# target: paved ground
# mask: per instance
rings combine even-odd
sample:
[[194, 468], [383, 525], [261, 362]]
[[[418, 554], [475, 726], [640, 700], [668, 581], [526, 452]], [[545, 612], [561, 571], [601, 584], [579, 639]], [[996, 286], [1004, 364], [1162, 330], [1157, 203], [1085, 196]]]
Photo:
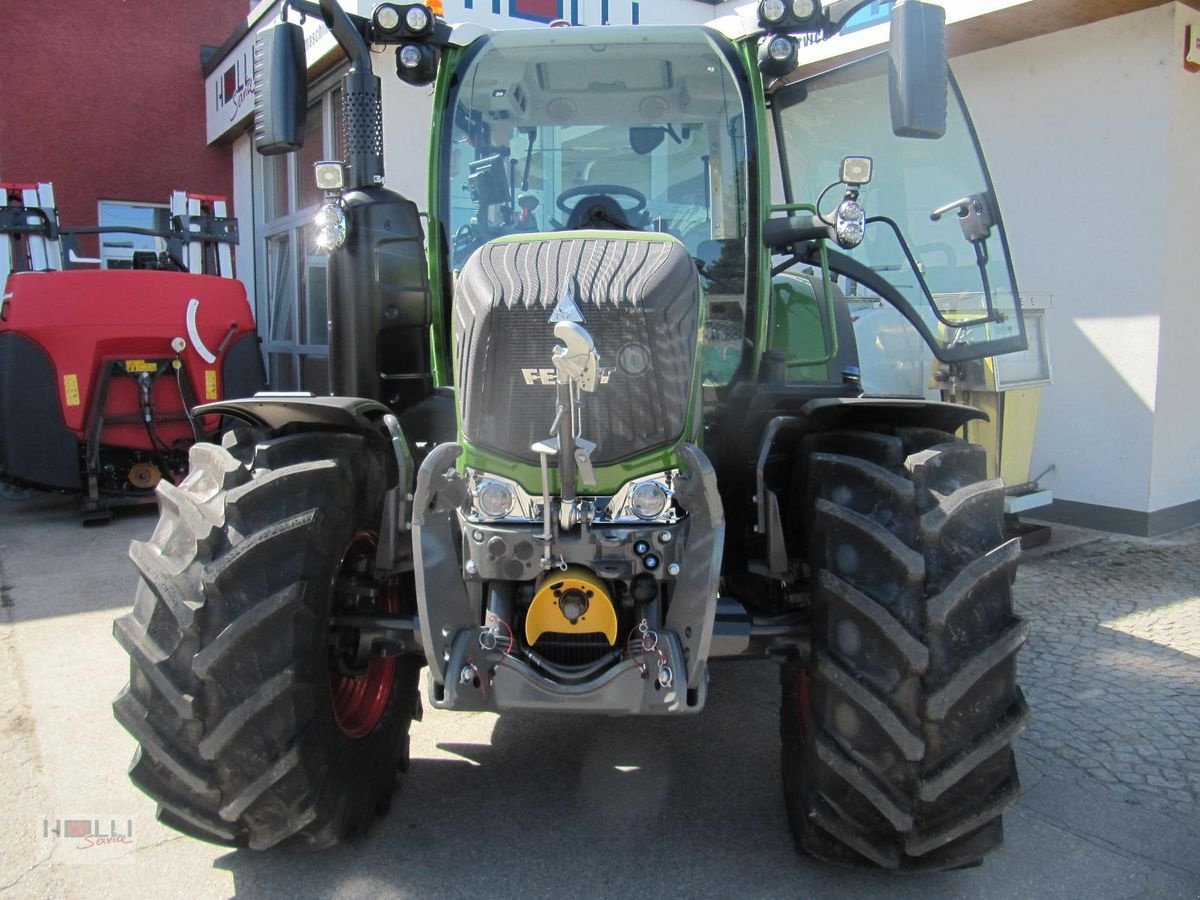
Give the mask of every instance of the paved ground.
[[1035, 627], [1021, 658], [1022, 681], [1035, 716], [1024, 740], [1025, 760], [1042, 765], [1058, 761], [1078, 769], [1088, 781], [1126, 803], [1170, 810], [1184, 817], [1200, 818], [1200, 532], [1193, 530], [1167, 541], [1147, 542], [1105, 540], [1034, 559], [1022, 568], [1018, 602]]
[[[1018, 580], [1018, 601], [1034, 628], [1020, 666], [1035, 720], [1019, 744], [1024, 790], [1020, 805], [1007, 816], [1007, 846], [977, 870], [904, 878], [832, 869], [796, 856], [791, 849], [779, 789], [776, 674], [768, 663], [717, 667], [709, 705], [701, 716], [675, 722], [447, 714], [429, 711], [413, 735], [414, 763], [392, 812], [364, 841], [314, 857], [230, 852], [178, 836], [154, 823], [153, 806], [124, 777], [133, 742], [112, 719], [109, 704], [128, 676], [124, 654], [111, 638], [111, 621], [130, 601], [135, 580], [124, 547], [153, 528], [153, 517], [129, 515], [102, 529], [80, 529], [66, 500], [0, 504], [0, 809], [0, 892], [18, 896], [224, 896], [457, 897], [485, 893], [498, 896], [857, 897], [867, 893], [903, 898], [1196, 898], [1200, 887], [1200, 530], [1162, 541], [1109, 540], [1060, 529], [1056, 542], [1027, 561]], [[87, 819], [109, 842], [70, 836]]]

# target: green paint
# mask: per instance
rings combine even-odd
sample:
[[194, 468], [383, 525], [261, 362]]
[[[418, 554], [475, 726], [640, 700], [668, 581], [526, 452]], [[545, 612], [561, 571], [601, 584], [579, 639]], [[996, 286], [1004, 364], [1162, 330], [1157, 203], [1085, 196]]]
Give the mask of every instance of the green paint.
[[452, 279], [448, 282], [444, 279], [441, 262], [449, 253], [440, 216], [443, 141], [447, 139], [444, 113], [450, 88], [451, 73], [455, 71], [463, 54], [463, 49], [449, 47], [443, 53], [435, 86], [428, 168], [429, 201], [428, 206], [427, 260], [429, 281], [433, 300], [431, 344], [434, 383], [439, 386], [453, 385], [454, 370], [452, 364], [447, 313], [451, 309]]

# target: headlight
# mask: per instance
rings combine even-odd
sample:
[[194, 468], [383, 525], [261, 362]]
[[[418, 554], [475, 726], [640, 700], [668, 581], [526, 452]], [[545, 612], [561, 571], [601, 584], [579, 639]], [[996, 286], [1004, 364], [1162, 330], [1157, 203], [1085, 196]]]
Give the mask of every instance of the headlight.
[[767, 23], [772, 24], [777, 24], [783, 19], [787, 12], [787, 8], [784, 0], [763, 0], [760, 6], [759, 14], [761, 19]]
[[400, 17], [399, 10], [393, 4], [384, 4], [375, 9], [374, 15], [377, 26], [383, 31], [387, 33], [393, 33], [400, 24]]
[[654, 519], [660, 516], [666, 509], [669, 499], [666, 488], [660, 483], [653, 481], [646, 481], [636, 485], [630, 495], [630, 507], [637, 517], [643, 519]]
[[783, 36], [778, 36], [771, 39], [768, 45], [768, 54], [773, 61], [780, 62], [785, 62], [790, 58], [795, 49], [793, 41], [789, 37]]
[[315, 229], [314, 242], [318, 250], [328, 253], [336, 250], [344, 245], [347, 234], [347, 222], [344, 210], [339, 203], [325, 203], [319, 210], [314, 221]]
[[793, 0], [792, 5], [792, 13], [794, 17], [802, 21], [810, 18], [816, 12], [816, 4], [815, 0]]
[[421, 65], [423, 59], [423, 55], [420, 47], [414, 44], [407, 44], [402, 47], [399, 52], [397, 57], [399, 65], [408, 69], [414, 69]]
[[512, 510], [515, 498], [512, 488], [503, 482], [491, 480], [481, 481], [476, 489], [475, 500], [476, 507], [483, 516], [490, 519], [501, 519], [507, 517]]
[[420, 34], [429, 28], [432, 23], [432, 18], [428, 10], [421, 6], [411, 6], [405, 15], [405, 23], [410, 32], [414, 34]]
[[845, 248], [852, 248], [858, 246], [863, 239], [865, 232], [865, 211], [861, 204], [851, 199], [845, 199], [837, 208], [835, 220], [835, 231], [838, 244]]

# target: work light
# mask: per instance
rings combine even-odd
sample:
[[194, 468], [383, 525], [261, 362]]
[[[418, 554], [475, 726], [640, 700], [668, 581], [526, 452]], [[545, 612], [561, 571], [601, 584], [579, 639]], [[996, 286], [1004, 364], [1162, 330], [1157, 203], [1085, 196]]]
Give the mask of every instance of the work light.
[[314, 164], [315, 179], [317, 187], [323, 191], [340, 191], [344, 186], [344, 167], [340, 161], [321, 161]]
[[438, 59], [436, 50], [427, 44], [419, 43], [405, 43], [396, 49], [397, 76], [407, 84], [419, 86], [431, 83], [436, 76]]
[[761, 21], [769, 25], [777, 25], [783, 20], [787, 13], [787, 8], [784, 0], [763, 0], [759, 8], [759, 16]]
[[768, 35], [759, 48], [759, 68], [763, 75], [770, 77], [780, 77], [792, 71], [796, 66], [798, 48], [794, 39], [786, 35]]

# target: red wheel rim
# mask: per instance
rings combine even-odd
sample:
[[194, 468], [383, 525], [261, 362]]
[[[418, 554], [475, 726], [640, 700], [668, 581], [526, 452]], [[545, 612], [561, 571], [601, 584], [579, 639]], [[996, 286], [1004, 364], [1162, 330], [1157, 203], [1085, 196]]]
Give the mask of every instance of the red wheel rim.
[[[362, 738], [372, 732], [382, 719], [390, 698], [397, 662], [395, 656], [371, 660], [365, 673], [357, 677], [348, 676], [331, 669], [330, 678], [333, 710], [336, 722], [343, 733], [353, 739]], [[366, 553], [374, 554], [376, 543], [375, 535], [361, 531], [355, 537], [343, 558], [339, 573], [353, 570]], [[390, 587], [378, 598], [377, 607], [386, 614], [397, 614], [400, 610], [399, 591]]]

